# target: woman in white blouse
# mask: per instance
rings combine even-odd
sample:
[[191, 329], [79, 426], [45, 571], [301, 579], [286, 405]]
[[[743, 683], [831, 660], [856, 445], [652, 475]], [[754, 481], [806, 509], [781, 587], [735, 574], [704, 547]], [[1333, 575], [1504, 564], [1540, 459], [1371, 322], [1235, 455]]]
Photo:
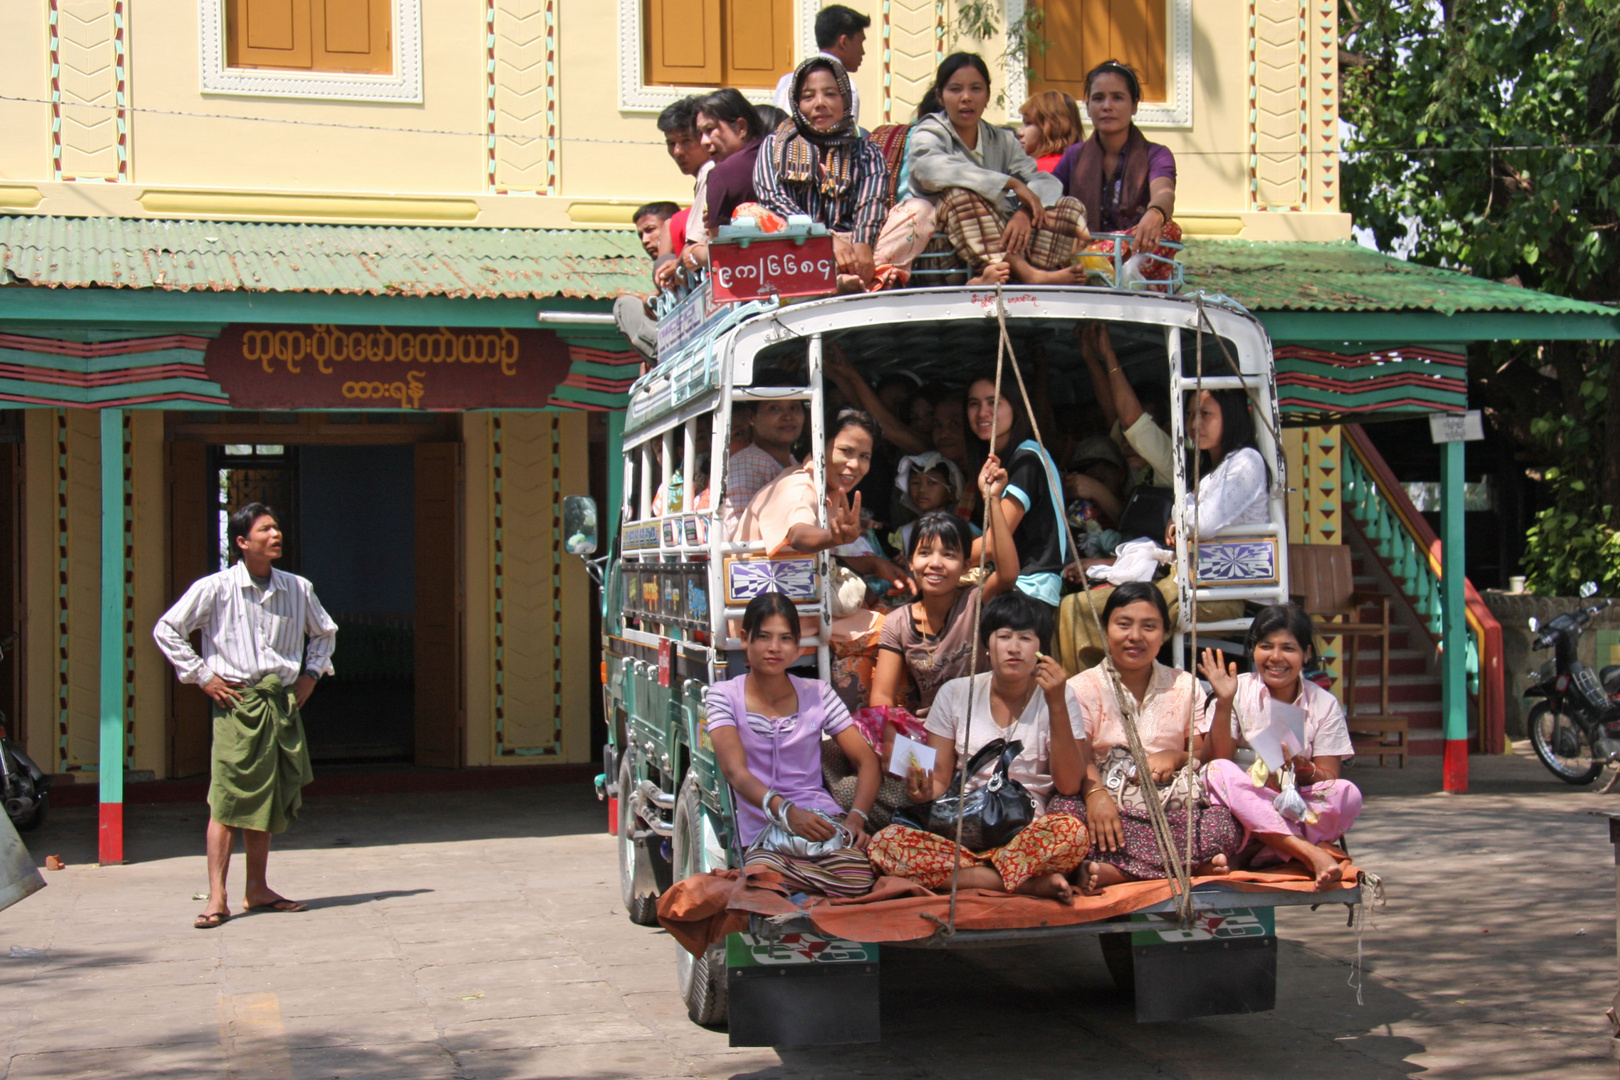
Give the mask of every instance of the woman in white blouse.
[[[1246, 391], [1239, 389], [1200, 392], [1188, 410], [1188, 433], [1199, 453], [1197, 490], [1188, 494], [1189, 509], [1196, 514], [1198, 539], [1207, 540], [1227, 531], [1241, 531], [1241, 526], [1268, 522], [1269, 470], [1256, 445], [1255, 428]], [[1166, 536], [1167, 545], [1173, 542], [1173, 522]]]

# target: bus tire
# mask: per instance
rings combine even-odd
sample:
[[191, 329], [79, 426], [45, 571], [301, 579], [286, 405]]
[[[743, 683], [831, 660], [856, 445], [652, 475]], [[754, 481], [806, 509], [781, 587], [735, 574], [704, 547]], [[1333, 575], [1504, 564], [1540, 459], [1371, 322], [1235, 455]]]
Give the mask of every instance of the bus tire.
[[621, 899], [631, 923], [644, 926], [657, 926], [656, 906], [657, 894], [636, 896], [637, 863], [652, 856], [646, 849], [646, 840], [633, 840], [633, 834], [640, 825], [634, 813], [631, 795], [635, 785], [635, 775], [630, 751], [621, 755], [618, 776], [618, 802], [619, 822], [618, 835]]
[[[707, 946], [701, 956], [694, 956], [682, 946], [676, 945], [678, 986], [691, 1020], [702, 1027], [724, 1024], [728, 1014], [728, 979], [725, 941]], [[704, 813], [695, 779], [689, 775], [681, 787], [675, 810], [673, 841], [673, 873], [676, 880], [705, 872], [702, 823]]]

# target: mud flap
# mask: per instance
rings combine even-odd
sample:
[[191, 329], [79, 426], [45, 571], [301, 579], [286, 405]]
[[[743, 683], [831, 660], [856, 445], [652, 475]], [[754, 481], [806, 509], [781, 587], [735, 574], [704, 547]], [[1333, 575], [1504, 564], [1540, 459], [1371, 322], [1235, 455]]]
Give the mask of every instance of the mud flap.
[[879, 1008], [879, 946], [805, 933], [787, 933], [775, 942], [740, 932], [727, 938], [728, 1028], [731, 1046], [816, 1046], [880, 1041], [881, 1035]]
[[[1131, 947], [1137, 1021], [1142, 1022], [1175, 1021], [1207, 1016], [1269, 1011], [1275, 1008], [1277, 945], [1274, 908], [1200, 911], [1192, 928], [1184, 931], [1175, 926], [1133, 930]], [[1151, 917], [1136, 915], [1132, 922], [1148, 921]]]

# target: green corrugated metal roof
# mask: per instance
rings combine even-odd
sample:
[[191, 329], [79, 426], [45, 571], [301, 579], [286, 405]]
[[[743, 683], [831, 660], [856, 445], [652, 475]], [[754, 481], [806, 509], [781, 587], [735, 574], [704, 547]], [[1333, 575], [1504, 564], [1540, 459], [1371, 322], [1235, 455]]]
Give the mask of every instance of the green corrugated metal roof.
[[309, 292], [473, 298], [610, 298], [625, 291], [648, 289], [650, 262], [633, 233], [619, 230], [395, 227], [16, 215], [0, 217], [0, 266], [20, 281], [47, 286], [90, 286], [218, 291]]
[[1448, 315], [1469, 312], [1511, 312], [1576, 315], [1620, 315], [1615, 308], [1574, 300], [1452, 271], [1423, 266], [1386, 256], [1348, 240], [1336, 242], [1258, 242], [1238, 240], [1191, 240], [1183, 254], [1188, 289], [1201, 288], [1226, 294], [1253, 311], [1430, 311]]

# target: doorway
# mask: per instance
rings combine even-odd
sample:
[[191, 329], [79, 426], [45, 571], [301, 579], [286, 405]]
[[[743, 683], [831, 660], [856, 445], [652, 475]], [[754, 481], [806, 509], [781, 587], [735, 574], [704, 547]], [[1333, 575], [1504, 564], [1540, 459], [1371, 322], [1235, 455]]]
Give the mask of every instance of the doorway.
[[[297, 424], [172, 424], [170, 449], [171, 591], [177, 596], [197, 575], [229, 566], [226, 528], [230, 511], [252, 500], [266, 503], [280, 515], [286, 537], [278, 568], [304, 576], [339, 628], [332, 676], [323, 679], [302, 712], [306, 737], [316, 768], [460, 764], [461, 718], [459, 587], [460, 444], [441, 439], [453, 432], [370, 420], [359, 429], [341, 420], [303, 414]], [[170, 776], [206, 772], [211, 725], [206, 701], [189, 687], [175, 688], [170, 737]]]

